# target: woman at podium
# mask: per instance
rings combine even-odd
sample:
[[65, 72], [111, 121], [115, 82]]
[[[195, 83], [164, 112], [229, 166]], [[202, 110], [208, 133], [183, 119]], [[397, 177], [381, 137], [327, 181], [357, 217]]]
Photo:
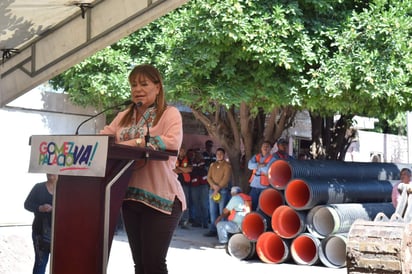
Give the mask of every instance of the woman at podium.
[[[166, 161], [158, 161], [142, 160], [136, 161], [128, 186], [122, 209], [125, 228], [134, 261], [135, 273], [167, 273], [166, 257], [173, 233], [186, 206], [185, 196], [174, 170], [177, 156], [172, 156]], [[131, 88], [131, 99], [133, 103], [125, 110], [119, 113], [109, 125], [105, 126], [101, 133], [115, 135], [116, 143], [158, 150], [173, 150], [178, 151], [181, 145], [183, 137], [182, 118], [178, 109], [166, 104], [161, 74], [153, 65], [143, 64], [135, 67], [130, 73], [128, 78]]]

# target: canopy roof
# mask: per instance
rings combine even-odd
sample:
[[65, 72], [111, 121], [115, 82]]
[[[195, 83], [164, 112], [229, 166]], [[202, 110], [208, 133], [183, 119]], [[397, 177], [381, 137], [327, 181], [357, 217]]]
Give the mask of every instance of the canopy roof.
[[59, 74], [105, 47], [110, 45], [163, 15], [188, 1], [187, 0], [52, 0], [0, 0], [0, 107], [1, 107], [28, 91]]

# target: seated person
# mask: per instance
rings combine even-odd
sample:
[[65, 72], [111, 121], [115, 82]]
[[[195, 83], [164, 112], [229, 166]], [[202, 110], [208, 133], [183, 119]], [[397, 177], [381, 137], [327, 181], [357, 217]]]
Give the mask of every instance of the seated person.
[[[223, 210], [222, 214], [216, 219], [215, 224], [216, 224], [219, 243], [223, 244], [227, 244], [229, 237], [229, 233], [233, 234], [241, 232], [241, 225], [244, 217], [250, 212], [252, 207], [251, 204], [252, 199], [249, 195], [242, 193], [240, 187], [235, 186], [231, 188], [231, 194], [232, 196], [225, 208]], [[227, 221], [224, 220], [227, 219]]]

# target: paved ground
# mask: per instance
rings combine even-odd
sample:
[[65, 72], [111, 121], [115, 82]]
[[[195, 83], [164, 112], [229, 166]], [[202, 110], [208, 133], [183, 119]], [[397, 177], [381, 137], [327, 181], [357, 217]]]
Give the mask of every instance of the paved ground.
[[[190, 274], [194, 273], [201, 274], [217, 274], [230, 272], [239, 274], [246, 273], [244, 274], [257, 273], [261, 274], [278, 273], [297, 273], [304, 270], [306, 274], [342, 274], [347, 272], [346, 268], [336, 269], [323, 266], [307, 266], [294, 264], [293, 262], [278, 264], [269, 264], [261, 262], [259, 259], [244, 261], [238, 259], [227, 255], [224, 249], [214, 248], [217, 243], [217, 239], [203, 237], [202, 234], [207, 230], [198, 228], [191, 228], [188, 230], [177, 229], [168, 254], [168, 266], [170, 274]], [[27, 274], [31, 272], [33, 260], [33, 252], [30, 236], [31, 226], [16, 226], [0, 227], [0, 274]], [[120, 233], [114, 237], [107, 273], [112, 274], [122, 273], [123, 274], [134, 273], [132, 261], [126, 237], [124, 233]]]

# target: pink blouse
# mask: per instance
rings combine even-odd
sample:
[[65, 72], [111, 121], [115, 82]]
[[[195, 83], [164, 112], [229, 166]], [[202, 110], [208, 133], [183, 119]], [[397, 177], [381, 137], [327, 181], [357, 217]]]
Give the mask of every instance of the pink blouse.
[[[129, 187], [125, 199], [138, 201], [148, 206], [167, 214], [171, 214], [173, 204], [176, 197], [182, 202], [182, 210], [186, 210], [186, 202], [183, 190], [177, 178], [177, 174], [173, 170], [175, 167], [177, 156], [169, 156], [168, 161], [148, 160], [149, 161], [140, 160], [136, 162], [133, 168], [133, 172], [129, 182]], [[126, 114], [127, 110], [120, 112], [110, 124], [106, 126], [99, 133], [106, 134], [115, 135], [116, 142], [126, 141], [132, 139], [143, 138], [147, 130], [146, 121], [149, 125], [150, 143], [160, 150], [179, 150], [183, 139], [182, 117], [178, 109], [169, 105], [156, 125], [152, 126], [155, 115], [155, 108], [148, 108], [144, 114], [145, 119], [141, 119], [137, 123], [133, 122], [132, 126], [124, 127], [120, 127], [119, 123]]]

